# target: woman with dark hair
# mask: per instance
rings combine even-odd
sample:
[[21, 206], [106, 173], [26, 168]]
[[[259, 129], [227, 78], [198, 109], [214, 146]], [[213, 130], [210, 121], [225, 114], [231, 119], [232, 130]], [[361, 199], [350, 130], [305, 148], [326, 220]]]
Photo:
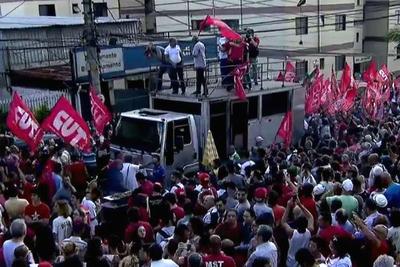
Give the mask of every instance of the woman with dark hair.
[[241, 234], [241, 226], [238, 221], [238, 214], [236, 210], [234, 209], [230, 209], [226, 211], [225, 215], [224, 222], [218, 225], [215, 230], [215, 234], [219, 235], [220, 236], [222, 240], [227, 239], [229, 239], [234, 242], [235, 245], [239, 245], [242, 239]]
[[84, 259], [85, 257], [86, 266], [89, 267], [111, 267], [111, 266], [108, 260], [104, 257], [103, 256], [102, 248], [100, 239], [96, 237], [96, 238], [91, 239], [88, 243], [87, 249]]
[[327, 258], [326, 263], [329, 267], [352, 267], [352, 264], [350, 256], [348, 253], [347, 244], [348, 240], [344, 238], [337, 237], [335, 236], [330, 242], [329, 247], [331, 251], [331, 255]]
[[400, 252], [400, 211], [396, 210], [392, 210], [390, 216], [391, 227], [388, 230], [388, 235], [387, 237], [388, 239], [391, 243], [394, 248], [396, 253], [399, 254]]
[[313, 256], [310, 251], [306, 248], [301, 248], [296, 252], [295, 257], [296, 261], [300, 267], [314, 267], [318, 266]]

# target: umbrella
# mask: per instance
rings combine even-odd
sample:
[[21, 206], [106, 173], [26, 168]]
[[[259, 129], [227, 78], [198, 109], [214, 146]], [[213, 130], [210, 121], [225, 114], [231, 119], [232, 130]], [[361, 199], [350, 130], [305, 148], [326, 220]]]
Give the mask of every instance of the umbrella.
[[204, 150], [203, 159], [202, 164], [207, 167], [212, 168], [213, 164], [213, 162], [215, 159], [219, 159], [218, 151], [217, 150], [212, 133], [209, 129], [208, 131], [206, 143]]

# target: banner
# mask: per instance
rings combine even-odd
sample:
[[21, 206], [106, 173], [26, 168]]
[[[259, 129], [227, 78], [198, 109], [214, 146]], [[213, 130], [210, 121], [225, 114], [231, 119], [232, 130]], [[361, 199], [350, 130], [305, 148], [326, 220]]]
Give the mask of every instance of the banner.
[[91, 149], [90, 135], [90, 131], [86, 123], [81, 116], [77, 113], [69, 102], [66, 98], [62, 96], [58, 101], [51, 111], [50, 115], [46, 118], [42, 124], [43, 129], [51, 131], [60, 137], [66, 142], [82, 150], [87, 151]]
[[105, 126], [111, 122], [112, 117], [110, 113], [105, 105], [98, 96], [95, 90], [91, 85], [89, 93], [90, 95], [91, 108], [91, 112], [94, 124], [95, 127], [98, 134], [98, 135], [102, 135], [104, 130]]
[[216, 26], [219, 30], [221, 35], [225, 37], [230, 40], [234, 40], [241, 39], [241, 36], [233, 30], [224, 22], [218, 19], [214, 18], [211, 18], [208, 14], [205, 19], [201, 22], [199, 29], [199, 33], [204, 30], [205, 27], [210, 26]]
[[289, 146], [291, 142], [293, 129], [293, 125], [292, 112], [290, 111], [288, 111], [282, 121], [278, 130], [277, 135], [278, 136], [282, 138], [286, 147], [288, 147]]
[[18, 94], [17, 92], [14, 92], [12, 100], [9, 107], [9, 110], [6, 122], [7, 126], [12, 133], [17, 137], [26, 142], [32, 151], [36, 150], [44, 134], [44, 132], [35, 118], [33, 114]]

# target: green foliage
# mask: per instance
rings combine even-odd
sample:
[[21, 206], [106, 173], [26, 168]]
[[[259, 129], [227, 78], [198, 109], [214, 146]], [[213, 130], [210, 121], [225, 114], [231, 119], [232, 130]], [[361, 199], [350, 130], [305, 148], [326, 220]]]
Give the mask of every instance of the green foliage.
[[47, 105], [42, 105], [34, 111], [35, 115], [36, 118], [39, 123], [43, 123], [41, 122], [49, 115], [50, 111], [50, 110]]
[[387, 39], [392, 42], [400, 43], [400, 28], [395, 28], [390, 30], [387, 36]]

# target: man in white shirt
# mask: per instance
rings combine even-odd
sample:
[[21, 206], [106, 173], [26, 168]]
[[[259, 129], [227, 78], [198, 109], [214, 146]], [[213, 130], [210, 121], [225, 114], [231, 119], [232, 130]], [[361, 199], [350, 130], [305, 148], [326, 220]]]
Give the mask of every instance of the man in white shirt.
[[220, 63], [220, 70], [221, 78], [222, 82], [220, 83], [224, 86], [227, 86], [228, 79], [226, 79], [226, 78], [229, 73], [229, 68], [227, 67], [228, 63], [228, 54], [225, 45], [228, 41], [226, 37], [221, 36], [218, 40], [217, 44], [218, 46], [218, 55]]
[[162, 258], [163, 254], [163, 250], [161, 246], [157, 244], [154, 244], [150, 246], [149, 251], [149, 255], [151, 259], [151, 267], [178, 267], [178, 265], [173, 261], [169, 259], [164, 259]]
[[[183, 95], [185, 92], [185, 87], [183, 73], [183, 54], [175, 38], [171, 38], [169, 42], [169, 44], [165, 49], [164, 54], [171, 65], [170, 76], [172, 80], [173, 94], [178, 94], [179, 86], [180, 85]], [[180, 84], [179, 85], [178, 78], [179, 77]]]
[[272, 236], [272, 229], [270, 226], [266, 225], [260, 225], [257, 231], [256, 237], [257, 243], [258, 244], [255, 251], [251, 254], [245, 265], [246, 267], [250, 267], [253, 266], [253, 263], [256, 258], [267, 258], [270, 260], [271, 264], [272, 267], [277, 267], [277, 259], [278, 255], [277, 253], [277, 249], [274, 243], [270, 241], [270, 240]]
[[124, 157], [124, 161], [123, 166], [121, 172], [123, 176], [123, 186], [127, 189], [133, 191], [138, 187], [138, 184], [136, 178], [136, 174], [139, 170], [139, 165], [136, 165], [132, 164], [133, 157], [131, 155], [127, 155]]

